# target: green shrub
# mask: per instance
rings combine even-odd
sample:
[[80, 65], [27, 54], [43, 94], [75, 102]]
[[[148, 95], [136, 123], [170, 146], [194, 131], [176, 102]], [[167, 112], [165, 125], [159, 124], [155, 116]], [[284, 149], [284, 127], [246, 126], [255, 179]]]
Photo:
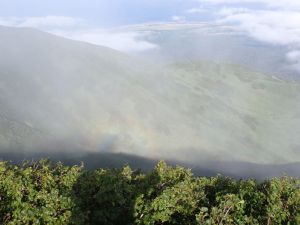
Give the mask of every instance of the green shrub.
[[168, 166], [163, 162], [160, 162], [156, 167], [153, 172], [148, 175], [145, 180], [149, 188], [139, 195], [136, 200], [135, 211], [136, 224], [160, 224], [164, 223], [173, 224], [189, 224], [196, 220], [194, 216], [197, 210], [198, 202], [204, 197], [204, 193], [197, 185], [196, 179], [192, 175], [191, 171], [180, 167], [173, 168]]
[[60, 164], [53, 165], [45, 160], [34, 163], [25, 163], [20, 167], [10, 165], [7, 163], [1, 162], [0, 167], [0, 220], [1, 224], [64, 224], [68, 223], [71, 217], [73, 209], [75, 206], [72, 200], [72, 189], [74, 184], [78, 178], [81, 169], [78, 167], [65, 167]]
[[133, 219], [132, 215], [133, 213], [133, 206], [136, 194], [138, 192], [137, 185], [139, 178], [138, 174], [135, 173], [127, 166], [122, 169], [116, 169], [106, 170], [102, 169], [94, 171], [86, 171], [78, 180], [77, 185], [74, 186], [74, 193], [76, 204], [80, 207], [74, 219], [76, 224], [82, 223], [83, 224], [131, 224]]
[[6, 162], [0, 162], [0, 224], [22, 225], [31, 224], [74, 224], [79, 225], [84, 224], [143, 224], [154, 225], [158, 224], [223, 225], [246, 225], [273, 224], [296, 225], [300, 224], [300, 179], [287, 177], [275, 178], [260, 183], [252, 179], [239, 181], [223, 176], [209, 177], [195, 177], [190, 170], [178, 166], [172, 167], [163, 162], [158, 163], [156, 167], [150, 173], [143, 173], [139, 171], [134, 171], [128, 166], [118, 169], [101, 169], [89, 171], [77, 166], [71, 167], [64, 166], [60, 163], [54, 164], [46, 160], [42, 160], [38, 162], [25, 163], [19, 166], [12, 165]]

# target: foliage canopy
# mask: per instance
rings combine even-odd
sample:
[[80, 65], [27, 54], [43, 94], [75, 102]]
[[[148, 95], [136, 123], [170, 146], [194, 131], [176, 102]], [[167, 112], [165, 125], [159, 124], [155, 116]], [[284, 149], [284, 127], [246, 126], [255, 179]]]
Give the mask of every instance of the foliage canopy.
[[163, 162], [159, 162], [151, 172], [145, 173], [133, 170], [128, 166], [118, 169], [99, 169], [92, 171], [85, 170], [82, 166], [75, 166], [71, 167], [65, 166], [60, 163], [55, 164], [45, 160], [35, 162], [28, 162], [18, 166], [4, 162], [0, 162], [0, 224], [77, 224], [145, 224], [149, 225], [160, 224], [205, 224], [210, 225], [249, 224], [280, 224], [295, 225], [300, 224], [300, 180], [287, 176], [259, 182], [253, 179], [243, 180], [236, 180], [219, 175], [214, 177], [194, 177], [191, 171], [180, 166], [172, 167]]

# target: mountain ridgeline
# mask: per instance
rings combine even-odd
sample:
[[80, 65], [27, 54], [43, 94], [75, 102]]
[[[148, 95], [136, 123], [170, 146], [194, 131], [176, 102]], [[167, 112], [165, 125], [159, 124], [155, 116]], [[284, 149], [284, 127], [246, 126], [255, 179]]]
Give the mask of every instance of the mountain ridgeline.
[[82, 155], [88, 153], [123, 153], [145, 158], [173, 160], [196, 165], [200, 164], [214, 166], [207, 162], [243, 162], [261, 164], [285, 164], [299, 162], [300, 135], [300, 83], [296, 81], [284, 80], [271, 75], [266, 75], [238, 65], [207, 61], [175, 62], [162, 66], [157, 66], [108, 48], [70, 40], [32, 29], [0, 27], [0, 155], [13, 152], [17, 154], [30, 155], [34, 153], [57, 153]]

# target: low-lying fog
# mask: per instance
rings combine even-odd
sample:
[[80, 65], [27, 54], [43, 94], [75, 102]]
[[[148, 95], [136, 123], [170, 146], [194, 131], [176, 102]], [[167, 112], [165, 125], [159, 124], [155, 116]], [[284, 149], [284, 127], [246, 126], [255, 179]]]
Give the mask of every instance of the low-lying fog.
[[186, 32], [178, 30], [153, 31], [147, 40], [159, 47], [142, 53], [129, 55], [108, 48], [70, 40], [32, 29], [0, 27], [0, 158], [18, 160], [49, 156], [55, 159], [73, 163], [83, 160], [90, 166], [117, 166], [129, 162], [135, 167], [148, 168], [158, 159], [163, 159], [193, 167], [195, 171], [204, 174], [211, 174], [218, 172], [236, 176], [252, 176], [261, 177], [277, 175], [286, 172], [294, 176], [299, 176], [300, 162], [299, 150], [300, 146], [300, 84], [297, 78], [297, 72], [289, 68], [282, 55], [285, 50], [278, 47], [261, 44], [242, 36], [226, 34], [199, 34], [200, 30]]

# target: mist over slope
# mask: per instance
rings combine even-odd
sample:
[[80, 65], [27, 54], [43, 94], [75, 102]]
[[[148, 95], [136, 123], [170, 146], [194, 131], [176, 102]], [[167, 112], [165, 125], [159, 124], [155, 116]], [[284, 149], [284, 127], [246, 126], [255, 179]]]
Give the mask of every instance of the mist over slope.
[[237, 65], [199, 61], [172, 63], [164, 67], [158, 67], [111, 49], [69, 40], [35, 30], [0, 27], [0, 151], [17, 151], [26, 155], [35, 152], [63, 152], [78, 153], [93, 152], [126, 153], [144, 157], [170, 159], [197, 164], [205, 160], [239, 161], [268, 164], [290, 163], [300, 161], [299, 149], [300, 145], [300, 108], [298, 104], [300, 97], [300, 83], [279, 79], [273, 76], [268, 76]]
[[[98, 148], [97, 143], [92, 143], [95, 139], [94, 134], [99, 138], [105, 138], [103, 132], [110, 136], [108, 128], [103, 124], [117, 118], [121, 119], [122, 104], [127, 100], [126, 96], [134, 96], [129, 92], [134, 92], [140, 82], [147, 82], [147, 85], [151, 86], [148, 76], [148, 72], [141, 70], [139, 63], [116, 51], [106, 48], [68, 40], [30, 29], [0, 28], [1, 41], [0, 45], [1, 51], [0, 61], [1, 71], [1, 114], [9, 115], [12, 119], [25, 124], [32, 128], [38, 128], [46, 135], [57, 140], [75, 139], [67, 142], [67, 146], [73, 142], [71, 149], [77, 144], [81, 147], [94, 149]], [[110, 141], [114, 139], [109, 137]]]
[[291, 50], [290, 46], [275, 45], [271, 43], [259, 41], [243, 32], [233, 26], [227, 26], [215, 23], [185, 23], [164, 23], [144, 24], [125, 27], [120, 32], [132, 31], [140, 34], [142, 41], [146, 41], [157, 47], [146, 51], [134, 53], [139, 56], [155, 62], [155, 63], [193, 60], [209, 60], [221, 63], [231, 63], [245, 66], [254, 70], [286, 78], [299, 80], [300, 73], [289, 59], [288, 54]]

